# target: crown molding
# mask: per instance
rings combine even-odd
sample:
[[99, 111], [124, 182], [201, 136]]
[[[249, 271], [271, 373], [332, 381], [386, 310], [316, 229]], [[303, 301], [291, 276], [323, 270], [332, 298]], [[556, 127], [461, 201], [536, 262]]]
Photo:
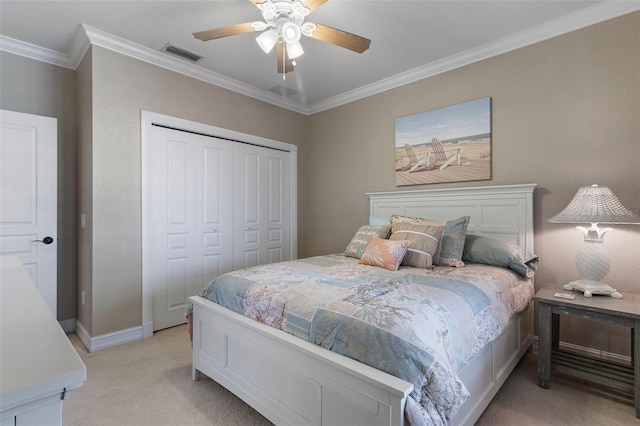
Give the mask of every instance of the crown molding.
[[87, 36], [83, 27], [83, 25], [79, 25], [73, 38], [69, 50], [69, 57], [75, 69], [80, 65], [80, 63], [91, 46], [90, 40]]
[[583, 10], [548, 22], [505, 38], [479, 46], [425, 65], [407, 71], [311, 105], [307, 109], [308, 115], [320, 112], [368, 97], [467, 65], [524, 47], [617, 17], [640, 10], [640, 1], [608, 1]]
[[56, 51], [2, 35], [0, 35], [0, 51], [4, 51], [10, 53], [43, 62], [75, 70], [75, 68], [67, 54]]
[[174, 58], [163, 53], [88, 26], [83, 24], [84, 31], [91, 44], [170, 70], [235, 92], [296, 112], [305, 114], [305, 109], [303, 105], [280, 97], [276, 95], [211, 71], [197, 65], [188, 63], [180, 59]]
[[80, 26], [73, 39], [68, 53], [63, 53], [4, 36], [0, 35], [0, 50], [59, 66], [75, 70], [91, 45], [98, 46], [244, 95], [286, 109], [306, 115], [317, 113], [371, 96], [467, 65], [614, 18], [640, 10], [640, 1], [607, 1], [564, 17], [559, 18], [513, 35], [439, 60], [307, 106], [301, 103], [290, 100], [189, 63], [127, 40], [85, 25]]

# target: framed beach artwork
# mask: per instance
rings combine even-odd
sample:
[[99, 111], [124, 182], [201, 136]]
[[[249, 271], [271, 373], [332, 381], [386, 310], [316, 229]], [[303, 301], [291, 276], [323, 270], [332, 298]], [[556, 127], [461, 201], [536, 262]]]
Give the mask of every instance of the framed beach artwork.
[[395, 181], [397, 186], [487, 180], [491, 179], [491, 98], [488, 97], [396, 119], [395, 158]]

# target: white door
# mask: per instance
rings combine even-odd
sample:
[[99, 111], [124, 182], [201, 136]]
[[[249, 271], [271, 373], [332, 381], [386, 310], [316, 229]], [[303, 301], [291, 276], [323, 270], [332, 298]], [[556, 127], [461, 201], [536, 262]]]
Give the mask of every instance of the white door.
[[150, 142], [146, 148], [145, 173], [147, 205], [145, 219], [149, 225], [147, 233], [149, 252], [144, 256], [152, 288], [152, 314], [154, 331], [184, 323], [189, 296], [198, 295], [211, 279], [232, 269], [233, 224], [233, 143], [224, 140], [160, 127], [152, 126]]
[[17, 256], [22, 262], [32, 280], [55, 316], [57, 312], [57, 120], [53, 118], [0, 110], [1, 131], [0, 136], [0, 254]]
[[289, 210], [290, 195], [289, 188], [289, 153], [277, 150], [245, 144], [236, 144], [235, 150], [234, 173], [235, 196], [234, 203], [235, 236], [234, 243], [234, 270], [257, 265], [282, 261], [290, 259]]

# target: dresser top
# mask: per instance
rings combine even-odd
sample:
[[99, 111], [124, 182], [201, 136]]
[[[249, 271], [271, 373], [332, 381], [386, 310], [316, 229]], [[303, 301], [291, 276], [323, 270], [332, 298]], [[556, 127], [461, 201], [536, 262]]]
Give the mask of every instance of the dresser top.
[[48, 307], [17, 257], [0, 256], [0, 340], [2, 344], [0, 348], [0, 409], [5, 410], [29, 401], [41, 398], [50, 394], [81, 386], [86, 379], [86, 368], [73, 346]]

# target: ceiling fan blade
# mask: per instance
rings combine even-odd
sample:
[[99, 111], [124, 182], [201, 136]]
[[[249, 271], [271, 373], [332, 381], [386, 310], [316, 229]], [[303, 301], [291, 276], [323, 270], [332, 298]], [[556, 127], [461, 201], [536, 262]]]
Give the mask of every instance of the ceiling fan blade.
[[243, 23], [221, 28], [214, 29], [198, 32], [193, 33], [193, 36], [197, 39], [204, 41], [225, 37], [248, 32], [254, 32], [255, 30], [251, 23]]
[[[277, 72], [281, 74], [290, 72], [294, 70], [294, 67], [291, 60], [286, 53], [285, 43], [277, 43], [276, 47], [277, 57]], [[283, 58], [286, 54], [286, 60], [283, 61]], [[284, 70], [282, 69], [284, 64]]]
[[304, 0], [303, 2], [304, 6], [312, 11], [316, 9], [328, 1], [329, 0]]
[[320, 24], [316, 24], [317, 27], [311, 36], [313, 38], [333, 44], [353, 51], [359, 53], [366, 51], [370, 47], [371, 40], [365, 38], [360, 36]]

